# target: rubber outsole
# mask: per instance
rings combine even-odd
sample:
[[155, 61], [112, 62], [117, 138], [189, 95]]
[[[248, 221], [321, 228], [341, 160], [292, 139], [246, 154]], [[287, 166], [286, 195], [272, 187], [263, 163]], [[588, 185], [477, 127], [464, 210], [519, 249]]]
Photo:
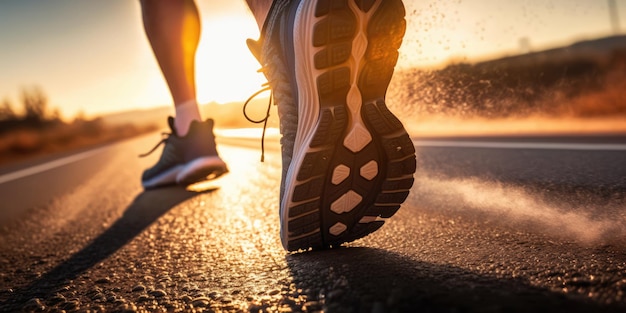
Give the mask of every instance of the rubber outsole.
[[384, 99], [398, 56], [398, 50], [405, 32], [404, 8], [400, 0], [388, 1], [342, 1], [320, 0], [301, 2], [294, 28], [294, 38], [304, 42], [294, 42], [296, 64], [304, 65], [295, 71], [298, 84], [299, 112], [298, 130], [292, 162], [287, 173], [284, 197], [281, 202], [281, 240], [288, 251], [311, 248], [326, 248], [361, 238], [379, 229], [386, 219], [394, 215], [406, 198], [413, 183], [413, 177], [416, 167], [414, 146], [402, 124], [387, 108]]
[[211, 157], [204, 157], [196, 159], [186, 164], [177, 166], [149, 180], [142, 183], [142, 184], [145, 189], [149, 189], [176, 184], [186, 186], [203, 181], [215, 179], [229, 172], [225, 162], [215, 155]]
[[177, 178], [177, 183], [181, 185], [188, 185], [202, 181], [215, 179], [228, 172], [228, 169], [225, 162], [218, 156], [212, 156], [210, 157], [205, 157], [199, 158], [188, 163], [178, 175]]

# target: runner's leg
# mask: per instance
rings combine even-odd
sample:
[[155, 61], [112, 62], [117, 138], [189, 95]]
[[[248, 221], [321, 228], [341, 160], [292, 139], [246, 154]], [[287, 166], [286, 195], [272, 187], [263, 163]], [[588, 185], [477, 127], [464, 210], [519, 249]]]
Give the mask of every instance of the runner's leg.
[[196, 99], [195, 74], [195, 56], [200, 36], [200, 20], [198, 10], [193, 0], [162, 1], [158, 0], [141, 0], [143, 21], [146, 34], [149, 40], [156, 58], [170, 90], [176, 110], [175, 126], [179, 135], [184, 136], [187, 132], [192, 120], [202, 121]]

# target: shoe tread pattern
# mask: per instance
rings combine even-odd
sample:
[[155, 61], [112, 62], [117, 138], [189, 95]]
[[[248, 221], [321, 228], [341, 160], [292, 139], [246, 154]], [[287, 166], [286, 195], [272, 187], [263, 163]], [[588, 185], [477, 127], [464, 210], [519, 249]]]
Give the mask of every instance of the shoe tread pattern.
[[[336, 1], [319, 0], [314, 15], [320, 19], [313, 29], [313, 46], [320, 48], [313, 58], [314, 68], [326, 71], [317, 78], [320, 112], [317, 127], [297, 175], [298, 185], [294, 188], [292, 200], [295, 204], [289, 208], [289, 222], [290, 239], [287, 244], [288, 251], [310, 247], [314, 249], [335, 246], [361, 238], [377, 230], [385, 223], [381, 220], [359, 223], [364, 216], [388, 218], [395, 214], [406, 198], [413, 183], [413, 174], [416, 168], [414, 146], [402, 124], [386, 107], [384, 97], [398, 57], [398, 51], [405, 29], [404, 9], [400, 0], [383, 1], [373, 15], [367, 26], [368, 47], [366, 51], [364, 65], [359, 70], [357, 85], [363, 96], [361, 117], [373, 140], [362, 149], [356, 152], [351, 151], [342, 144], [345, 137], [353, 126], [346, 100], [351, 87], [351, 68], [348, 61], [351, 55], [352, 43], [357, 33], [357, 19], [347, 0]], [[357, 193], [362, 199], [353, 209], [339, 214], [332, 211], [330, 207], [348, 193]], [[347, 166], [351, 174], [336, 185], [331, 182], [333, 170], [339, 166]], [[373, 161], [378, 167], [378, 172], [372, 180], [359, 175], [359, 170]], [[369, 12], [375, 5], [375, 0], [357, 1], [353, 3], [364, 12]], [[346, 225], [346, 230], [334, 236], [329, 229], [338, 224]], [[330, 34], [329, 29], [339, 26], [339, 34]]]

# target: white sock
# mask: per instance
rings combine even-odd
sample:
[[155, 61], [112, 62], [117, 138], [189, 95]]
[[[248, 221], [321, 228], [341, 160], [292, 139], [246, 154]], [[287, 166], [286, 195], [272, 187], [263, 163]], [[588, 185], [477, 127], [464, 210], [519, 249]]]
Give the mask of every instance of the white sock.
[[176, 129], [178, 136], [185, 136], [188, 132], [192, 121], [196, 120], [200, 122], [202, 121], [198, 105], [196, 100], [189, 100], [182, 103], [175, 105], [175, 116], [174, 125]]

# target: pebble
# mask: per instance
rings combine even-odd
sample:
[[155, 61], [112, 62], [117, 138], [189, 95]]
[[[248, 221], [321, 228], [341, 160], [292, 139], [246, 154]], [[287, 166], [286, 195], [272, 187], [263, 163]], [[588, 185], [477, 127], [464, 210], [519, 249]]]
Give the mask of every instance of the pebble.
[[102, 278], [101, 278], [95, 281], [95, 283], [100, 284], [107, 284], [111, 282], [110, 278], [106, 277]]
[[264, 309], [264, 306], [255, 304], [248, 306], [248, 311], [252, 313], [257, 313], [262, 312], [260, 311]]
[[138, 284], [140, 285], [137, 285], [132, 288], [132, 292], [142, 292], [146, 290], [146, 287], [144, 285]]
[[566, 281], [566, 285], [577, 287], [588, 287], [592, 285], [592, 281], [589, 279], [584, 278], [580, 277], [576, 277], [568, 281]]
[[170, 312], [174, 311], [181, 306], [176, 303], [168, 302], [164, 304], [164, 307], [168, 310], [166, 311]]
[[192, 300], [192, 305], [195, 307], [205, 307], [209, 306], [210, 302], [210, 299], [207, 297], [199, 297]]
[[37, 311], [44, 311], [46, 308], [41, 299], [37, 298], [33, 298], [26, 302], [25, 307], [26, 310]]
[[69, 311], [76, 310], [79, 308], [79, 304], [78, 300], [71, 300], [65, 302], [61, 305], [59, 307], [64, 310]]
[[93, 302], [98, 303], [102, 303], [107, 302], [107, 299], [105, 295], [104, 294], [100, 294], [99, 296], [92, 299]]
[[137, 307], [133, 304], [123, 303], [118, 306], [115, 311], [117, 312], [132, 313], [137, 312]]
[[156, 298], [158, 298], [166, 296], [167, 294], [164, 290], [160, 289], [156, 289], [149, 292], [150, 295]]
[[236, 305], [228, 304], [226, 305], [225, 305], [221, 308], [223, 311], [230, 312], [234, 312], [236, 307], [234, 306]]
[[268, 293], [271, 297], [272, 296], [279, 294], [281, 292], [278, 290], [273, 290]]
[[293, 309], [292, 308], [288, 306], [284, 306], [284, 307], [279, 308], [278, 312], [283, 313], [289, 313], [293, 312]]
[[121, 305], [122, 304], [126, 304], [127, 302], [126, 300], [122, 298], [119, 298], [115, 300], [114, 303], [115, 304]]
[[208, 295], [210, 298], [215, 300], [216, 299], [220, 296], [219, 295], [217, 292], [213, 291], [214, 292], [209, 293], [209, 295]]
[[99, 292], [95, 292], [91, 294], [90, 298], [95, 301], [96, 300], [105, 299], [106, 301], [106, 299], [105, 295]]
[[145, 302], [150, 300], [150, 297], [148, 295], [144, 294], [140, 295], [137, 299], [137, 302]]
[[63, 295], [56, 293], [58, 294], [56, 294], [48, 299], [47, 301], [48, 305], [49, 305], [53, 306], [57, 304], [65, 301], [66, 299]]

